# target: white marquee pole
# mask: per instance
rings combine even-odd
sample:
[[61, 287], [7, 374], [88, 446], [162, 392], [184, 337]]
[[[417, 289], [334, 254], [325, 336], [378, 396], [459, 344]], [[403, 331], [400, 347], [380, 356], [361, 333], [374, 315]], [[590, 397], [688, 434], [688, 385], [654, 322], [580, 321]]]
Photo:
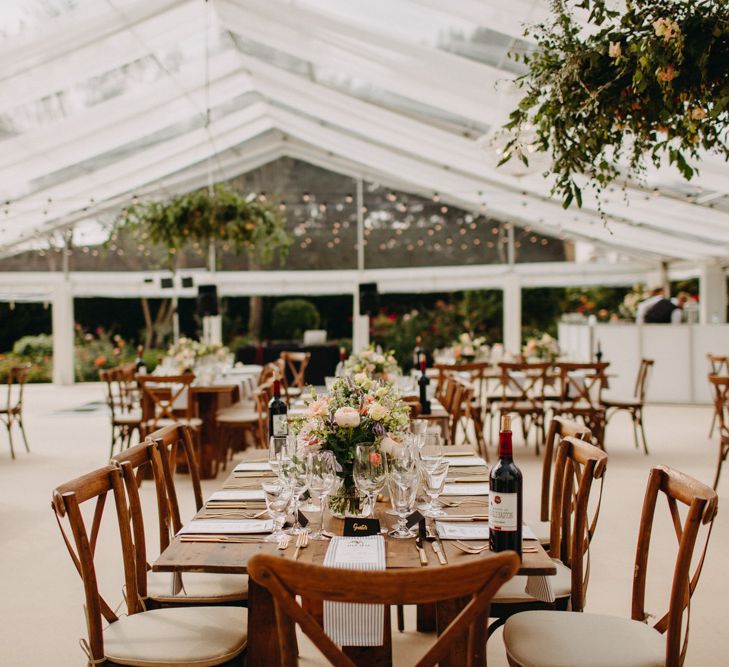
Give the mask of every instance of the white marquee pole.
[[360, 307], [359, 284], [364, 280], [365, 261], [364, 238], [364, 204], [363, 179], [361, 175], [357, 179], [356, 197], [357, 215], [357, 283], [354, 287], [353, 298], [353, 350], [357, 351], [369, 345], [369, 316], [360, 316]]
[[505, 277], [503, 291], [503, 307], [502, 311], [503, 323], [503, 342], [505, 350], [513, 354], [518, 354], [521, 350], [521, 328], [522, 318], [521, 307], [522, 301], [521, 296], [521, 282], [519, 276], [514, 269], [515, 259], [514, 228], [512, 223], [507, 226], [507, 258], [509, 270]]
[[53, 383], [57, 385], [70, 385], [74, 383], [74, 309], [72, 285], [66, 274], [63, 279], [58, 281], [53, 287], [52, 298], [53, 367]]
[[726, 322], [727, 300], [727, 278], [725, 272], [719, 263], [705, 263], [700, 266], [699, 273], [699, 324], [713, 324]]

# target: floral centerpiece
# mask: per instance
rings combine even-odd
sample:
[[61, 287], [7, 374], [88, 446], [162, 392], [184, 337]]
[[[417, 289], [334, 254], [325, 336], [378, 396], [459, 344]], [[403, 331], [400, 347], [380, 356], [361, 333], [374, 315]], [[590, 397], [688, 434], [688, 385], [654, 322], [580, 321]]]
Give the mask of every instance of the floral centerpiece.
[[329, 499], [329, 506], [333, 514], [341, 517], [347, 514], [359, 514], [361, 510], [353, 478], [353, 462], [357, 445], [371, 443], [379, 444], [383, 452], [398, 446], [401, 436], [408, 430], [410, 414], [408, 406], [401, 399], [396, 389], [390, 383], [374, 380], [361, 371], [352, 377], [337, 378], [326, 396], [318, 396], [313, 387], [308, 397], [306, 415], [292, 420], [292, 431], [296, 435], [298, 455], [303, 458], [313, 452], [329, 452], [333, 463], [341, 482], [340, 487]]
[[188, 370], [192, 370], [204, 359], [214, 362], [223, 362], [227, 359], [230, 352], [228, 348], [218, 343], [207, 343], [185, 337], [180, 337], [177, 342], [172, 344], [167, 351], [167, 357], [171, 365], [181, 373]]
[[475, 337], [473, 333], [465, 332], [459, 335], [459, 339], [452, 345], [453, 354], [457, 361], [469, 362], [479, 357], [488, 356], [489, 348], [486, 344], [486, 337]]
[[387, 380], [390, 376], [402, 374], [393, 351], [383, 352], [377, 350], [373, 344], [357, 353], [351, 354], [345, 363], [345, 371], [351, 375], [362, 373], [375, 379], [380, 379]]
[[522, 354], [525, 359], [535, 359], [554, 362], [559, 354], [559, 347], [557, 342], [553, 337], [545, 332], [540, 338], [532, 337], [527, 339], [526, 343], [522, 349]]

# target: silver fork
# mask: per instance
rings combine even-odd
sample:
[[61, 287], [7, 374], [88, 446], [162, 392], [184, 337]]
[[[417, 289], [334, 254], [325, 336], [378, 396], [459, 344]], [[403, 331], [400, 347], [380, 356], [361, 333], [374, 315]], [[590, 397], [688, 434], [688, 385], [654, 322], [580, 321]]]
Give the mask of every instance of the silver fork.
[[484, 551], [489, 549], [489, 544], [477, 547], [463, 543], [459, 539], [452, 544], [457, 548], [466, 553], [473, 554], [478, 554]]
[[295, 560], [297, 560], [301, 549], [308, 547], [308, 533], [303, 532], [298, 534], [296, 542], [296, 547], [293, 558]]

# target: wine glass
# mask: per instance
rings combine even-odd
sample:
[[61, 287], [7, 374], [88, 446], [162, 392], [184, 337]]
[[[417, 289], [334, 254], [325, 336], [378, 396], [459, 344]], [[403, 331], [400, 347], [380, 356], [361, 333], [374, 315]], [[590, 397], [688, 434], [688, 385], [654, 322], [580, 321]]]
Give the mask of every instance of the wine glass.
[[337, 477], [331, 456], [322, 452], [318, 452], [309, 454], [307, 462], [308, 487], [312, 495], [318, 497], [321, 510], [321, 516], [319, 530], [310, 535], [310, 539], [317, 540], [325, 539], [323, 532], [325, 505], [326, 496], [330, 493], [334, 486]]
[[406, 525], [407, 516], [412, 512], [417, 491], [417, 471], [415, 467], [409, 468], [404, 466], [390, 469], [388, 484], [391, 502], [393, 508], [398, 517], [398, 524], [389, 532], [389, 536], [399, 539], [409, 538], [415, 535]]
[[282, 461], [290, 460], [290, 446], [286, 437], [278, 436], [270, 436], [269, 441], [268, 458], [270, 467], [275, 474], [279, 477]]
[[362, 444], [357, 446], [353, 463], [353, 476], [357, 489], [369, 498], [370, 514], [374, 515], [375, 500], [377, 495], [384, 487], [386, 480], [386, 466], [384, 457], [377, 446], [373, 444]]
[[274, 522], [274, 532], [265, 538], [265, 542], [278, 542], [285, 534], [282, 528], [292, 500], [292, 495], [291, 488], [280, 480], [276, 480], [264, 481], [262, 485], [264, 493], [267, 510]]
[[307, 528], [301, 525], [299, 519], [299, 515], [301, 496], [308, 490], [308, 473], [306, 463], [295, 457], [288, 459], [282, 459], [279, 474], [282, 481], [290, 487], [292, 495], [292, 511], [294, 518], [293, 526], [287, 531], [291, 534], [297, 534], [303, 532], [309, 532]]
[[440, 517], [446, 515], [438, 501], [438, 497], [443, 491], [448, 473], [449, 469], [449, 461], [441, 459], [430, 468], [424, 467], [422, 471], [423, 480], [426, 493], [429, 497], [429, 501], [418, 506], [418, 509], [423, 510], [426, 516], [431, 517]]

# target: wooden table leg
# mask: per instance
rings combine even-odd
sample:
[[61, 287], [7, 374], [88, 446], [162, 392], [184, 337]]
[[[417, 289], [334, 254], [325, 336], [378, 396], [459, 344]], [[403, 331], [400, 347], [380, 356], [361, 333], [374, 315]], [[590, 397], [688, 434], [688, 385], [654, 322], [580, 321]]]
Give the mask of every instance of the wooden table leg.
[[278, 634], [276, 630], [275, 609], [273, 599], [267, 589], [259, 585], [251, 578], [249, 582], [248, 607], [248, 638], [247, 665], [254, 667], [269, 667], [280, 664], [280, 656], [278, 644]]
[[437, 630], [436, 615], [436, 604], [424, 604], [422, 605], [417, 605], [416, 620], [416, 628], [418, 632], [434, 632]]

